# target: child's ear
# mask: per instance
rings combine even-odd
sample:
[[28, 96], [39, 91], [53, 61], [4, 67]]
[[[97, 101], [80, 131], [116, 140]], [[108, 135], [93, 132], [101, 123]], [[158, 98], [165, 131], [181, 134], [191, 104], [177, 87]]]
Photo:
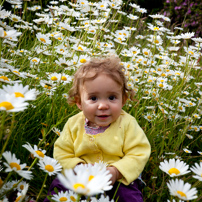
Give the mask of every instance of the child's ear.
[[75, 97], [77, 107], [81, 110], [82, 110], [82, 108], [81, 101], [79, 97]]

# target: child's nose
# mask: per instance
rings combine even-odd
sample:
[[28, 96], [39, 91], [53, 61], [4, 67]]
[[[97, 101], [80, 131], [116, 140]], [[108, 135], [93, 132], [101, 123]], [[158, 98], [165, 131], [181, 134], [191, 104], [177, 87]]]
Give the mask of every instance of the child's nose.
[[98, 108], [100, 110], [108, 109], [109, 107], [108, 103], [104, 101], [103, 101], [99, 103]]

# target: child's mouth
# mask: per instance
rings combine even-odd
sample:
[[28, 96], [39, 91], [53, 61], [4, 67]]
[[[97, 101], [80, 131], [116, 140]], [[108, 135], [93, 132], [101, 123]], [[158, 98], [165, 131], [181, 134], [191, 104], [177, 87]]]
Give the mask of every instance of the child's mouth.
[[103, 119], [105, 119], [109, 117], [108, 115], [101, 115], [99, 116], [98, 117], [98, 118]]

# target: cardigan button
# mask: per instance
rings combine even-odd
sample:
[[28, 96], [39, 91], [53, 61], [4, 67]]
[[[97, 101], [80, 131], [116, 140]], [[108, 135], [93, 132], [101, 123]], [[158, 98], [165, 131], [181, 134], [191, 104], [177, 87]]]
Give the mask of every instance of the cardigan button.
[[93, 136], [92, 138], [89, 138], [91, 139], [89, 140], [93, 142], [94, 140]]

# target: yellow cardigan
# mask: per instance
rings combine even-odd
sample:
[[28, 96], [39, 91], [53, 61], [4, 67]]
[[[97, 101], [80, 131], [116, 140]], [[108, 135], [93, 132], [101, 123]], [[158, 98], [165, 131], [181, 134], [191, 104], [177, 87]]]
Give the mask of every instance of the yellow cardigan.
[[137, 178], [143, 170], [147, 162], [151, 152], [150, 144], [146, 136], [134, 117], [122, 110], [122, 112], [118, 119], [112, 123], [105, 131], [105, 132], [94, 135], [86, 134], [84, 126], [85, 124], [85, 118], [82, 111], [81, 112], [70, 118], [65, 125], [63, 130], [60, 136], [56, 141], [54, 145], [54, 158], [62, 165], [63, 169], [68, 169], [73, 168], [79, 163], [93, 163], [97, 162], [102, 161], [106, 163], [110, 166], [115, 166], [123, 176], [121, 180], [122, 184], [128, 185]]

